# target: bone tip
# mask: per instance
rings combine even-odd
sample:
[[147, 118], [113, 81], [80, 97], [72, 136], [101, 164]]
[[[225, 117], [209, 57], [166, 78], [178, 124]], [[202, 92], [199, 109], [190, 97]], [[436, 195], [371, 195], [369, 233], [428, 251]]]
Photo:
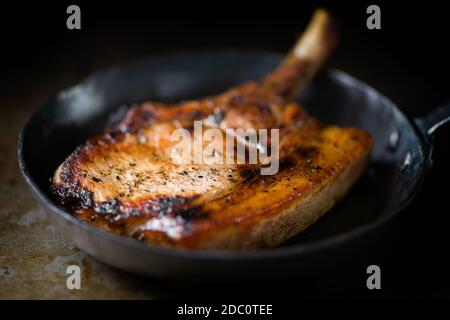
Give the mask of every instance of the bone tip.
[[295, 50], [296, 56], [300, 58], [302, 57], [313, 56], [321, 53], [326, 55], [336, 46], [338, 39], [338, 34], [335, 22], [331, 15], [327, 10], [320, 8], [321, 9], [316, 9], [306, 29], [296, 46]]
[[335, 21], [331, 15], [327, 10], [321, 8], [317, 9], [316, 9], [314, 13], [310, 23], [306, 31], [310, 30], [318, 32], [322, 32], [324, 34], [332, 35], [336, 36], [337, 32]]
[[322, 8], [319, 8], [315, 10], [313, 14], [312, 21], [326, 21], [331, 19], [331, 16], [328, 11]]

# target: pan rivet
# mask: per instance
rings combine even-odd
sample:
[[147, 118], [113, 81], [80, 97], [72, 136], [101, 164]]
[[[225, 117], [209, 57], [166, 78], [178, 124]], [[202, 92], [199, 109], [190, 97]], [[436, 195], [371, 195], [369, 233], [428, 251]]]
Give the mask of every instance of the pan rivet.
[[408, 167], [411, 163], [412, 160], [412, 156], [410, 151], [407, 151], [407, 154], [406, 152], [405, 157], [402, 164], [401, 171], [404, 172]]
[[389, 137], [389, 141], [388, 145], [389, 149], [394, 150], [397, 148], [400, 136], [399, 132], [398, 131], [394, 129], [390, 134]]

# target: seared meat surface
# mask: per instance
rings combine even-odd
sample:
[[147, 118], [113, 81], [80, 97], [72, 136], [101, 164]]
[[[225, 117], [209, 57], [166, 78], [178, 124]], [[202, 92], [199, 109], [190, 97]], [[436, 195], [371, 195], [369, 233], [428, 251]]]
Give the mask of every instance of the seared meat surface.
[[[133, 105], [120, 122], [106, 129], [104, 134], [92, 138], [72, 153], [55, 172], [51, 191], [58, 203], [81, 219], [110, 232], [133, 237], [149, 244], [187, 248], [239, 249], [276, 246], [305, 229], [333, 206], [335, 202], [345, 194], [362, 173], [368, 161], [371, 145], [370, 134], [358, 129], [322, 125], [312, 118], [293, 100], [300, 89], [308, 82], [325, 60], [336, 44], [336, 36], [328, 14], [318, 10], [307, 30], [292, 51], [272, 73], [260, 80], [243, 84], [219, 95], [172, 105], [151, 102]], [[202, 120], [202, 128], [215, 128], [226, 137], [228, 129], [279, 129], [279, 172], [273, 175], [260, 175], [261, 163], [200, 164], [190, 163], [184, 164], [174, 163], [172, 156], [177, 144], [170, 138], [175, 129], [182, 128], [192, 131], [196, 120]], [[223, 159], [229, 156], [224, 150], [210, 156]], [[247, 144], [236, 137], [236, 143]]]

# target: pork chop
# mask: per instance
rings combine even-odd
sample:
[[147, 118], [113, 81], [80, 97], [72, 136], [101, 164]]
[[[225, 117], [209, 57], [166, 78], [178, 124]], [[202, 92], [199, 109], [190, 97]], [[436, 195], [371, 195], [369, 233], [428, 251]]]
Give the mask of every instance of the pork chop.
[[[82, 220], [116, 234], [134, 237], [151, 245], [197, 249], [247, 249], [277, 246], [306, 229], [343, 197], [364, 171], [369, 159], [372, 141], [368, 133], [359, 129], [323, 125], [308, 115], [294, 99], [301, 88], [305, 86], [324, 62], [336, 44], [337, 37], [330, 17], [324, 10], [317, 10], [309, 26], [294, 48], [274, 71], [260, 80], [246, 83], [215, 96], [174, 104], [150, 102], [133, 105], [121, 120], [106, 129], [105, 133], [90, 139], [70, 155], [59, 167], [54, 174], [51, 191], [59, 205], [68, 210]], [[204, 128], [216, 128], [226, 137], [228, 129], [279, 129], [279, 171], [273, 175], [260, 175], [262, 163], [233, 163], [225, 162], [218, 164], [190, 163], [174, 163], [172, 156], [176, 143], [170, 138], [175, 129], [185, 128], [189, 133], [198, 119]], [[227, 157], [223, 151], [215, 157]]]

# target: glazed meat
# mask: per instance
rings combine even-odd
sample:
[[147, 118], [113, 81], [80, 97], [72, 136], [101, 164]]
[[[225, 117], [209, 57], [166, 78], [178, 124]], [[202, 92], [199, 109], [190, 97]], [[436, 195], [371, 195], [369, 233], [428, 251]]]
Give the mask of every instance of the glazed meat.
[[[152, 245], [197, 249], [247, 249], [277, 246], [304, 230], [333, 206], [356, 182], [368, 162], [372, 142], [369, 134], [359, 129], [324, 126], [309, 116], [294, 99], [322, 65], [336, 44], [336, 35], [332, 21], [326, 12], [319, 10], [315, 14], [309, 26], [294, 48], [274, 71], [262, 79], [243, 84], [220, 95], [174, 104], [148, 102], [131, 106], [123, 118], [106, 129], [104, 134], [91, 138], [71, 154], [59, 167], [54, 174], [51, 192], [58, 203], [82, 220], [113, 233], [132, 237]], [[278, 129], [279, 153], [275, 156], [280, 166], [276, 174], [263, 175], [261, 169], [268, 165], [259, 160], [255, 163], [246, 160], [240, 163], [222, 146], [202, 155], [203, 162], [175, 162], [173, 155], [177, 153], [178, 142], [170, 138], [176, 129], [184, 128], [187, 133], [193, 132], [197, 120], [201, 120], [202, 138], [211, 127], [225, 138], [230, 135], [230, 129]], [[234, 134], [232, 141], [236, 142], [233, 148], [243, 147], [249, 149], [255, 146], [253, 142]], [[274, 136], [269, 136], [264, 153], [275, 143]], [[235, 160], [204, 163], [207, 157], [217, 160]], [[200, 146], [204, 147], [209, 144], [202, 141]], [[195, 137], [189, 137], [195, 146]]]

